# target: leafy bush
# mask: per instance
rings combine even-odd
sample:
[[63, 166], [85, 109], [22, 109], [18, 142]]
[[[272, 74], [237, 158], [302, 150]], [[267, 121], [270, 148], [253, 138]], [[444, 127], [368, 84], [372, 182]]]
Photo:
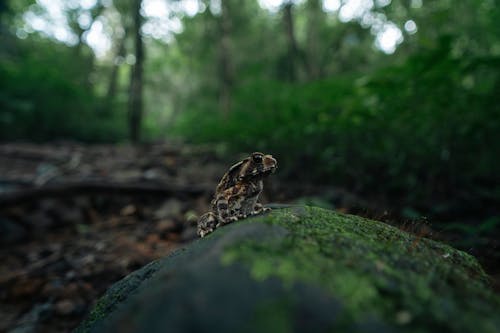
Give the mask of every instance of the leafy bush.
[[375, 71], [368, 75], [336, 77], [325, 81], [294, 85], [280, 82], [260, 81], [245, 85], [235, 93], [233, 110], [226, 118], [216, 111], [215, 107], [184, 114], [177, 123], [176, 132], [196, 142], [223, 142], [236, 151], [260, 150], [276, 154], [289, 177], [298, 175], [322, 183], [326, 181], [358, 191], [387, 196], [404, 204], [432, 206], [436, 210], [443, 208], [429, 201], [436, 199], [448, 204], [465, 201], [500, 200], [500, 178], [494, 166], [499, 155], [500, 129], [500, 106], [497, 99], [500, 89], [500, 58], [460, 58], [452, 56], [448, 41], [444, 38], [439, 48], [420, 52], [403, 63]]
[[88, 75], [84, 61], [76, 56], [75, 49], [53, 42], [33, 38], [24, 41], [18, 40], [10, 53], [3, 54], [0, 58], [0, 140], [26, 139], [35, 141], [61, 139], [78, 139], [88, 141], [108, 141], [118, 139], [125, 136], [125, 120], [119, 120], [124, 117], [111, 110], [102, 110], [100, 101], [94, 92], [91, 84], [87, 82]]

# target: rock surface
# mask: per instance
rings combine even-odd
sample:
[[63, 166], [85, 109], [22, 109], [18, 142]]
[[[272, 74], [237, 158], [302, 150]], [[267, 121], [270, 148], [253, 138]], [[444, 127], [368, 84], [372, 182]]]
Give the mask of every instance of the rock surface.
[[500, 332], [499, 299], [489, 290], [487, 277], [475, 259], [467, 254], [440, 243], [406, 233], [383, 223], [312, 207], [293, 207], [275, 210], [271, 214], [237, 222], [220, 229], [163, 259], [154, 262], [131, 274], [111, 287], [98, 303], [87, 319], [78, 327], [77, 332], [432, 332]]

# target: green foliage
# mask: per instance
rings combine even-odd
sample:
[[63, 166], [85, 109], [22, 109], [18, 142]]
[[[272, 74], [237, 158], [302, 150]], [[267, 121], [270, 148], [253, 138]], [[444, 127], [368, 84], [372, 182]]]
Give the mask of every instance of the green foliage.
[[[485, 217], [492, 213], [483, 208], [500, 201], [500, 175], [495, 171], [497, 157], [500, 153], [500, 105], [497, 100], [500, 93], [500, 42], [497, 24], [500, 12], [494, 1], [464, 1], [457, 4], [444, 0], [422, 3], [393, 1], [389, 6], [375, 6], [371, 14], [389, 20], [402, 27], [411, 18], [419, 28], [415, 34], [404, 33], [405, 40], [395, 55], [385, 56], [371, 49], [373, 38], [366, 26], [355, 21], [341, 23], [335, 16], [321, 12], [317, 0], [310, 0], [294, 8], [298, 49], [306, 64], [296, 82], [283, 82], [282, 61], [287, 55], [287, 46], [281, 12], [269, 19], [257, 16], [265, 28], [246, 25], [245, 38], [235, 33], [233, 54], [238, 60], [232, 94], [232, 108], [229, 114], [222, 114], [218, 103], [215, 47], [218, 36], [211, 34], [209, 42], [203, 37], [204, 17], [214, 18], [208, 13], [194, 17], [185, 32], [177, 36], [180, 53], [188, 55], [187, 45], [196, 45], [190, 49], [197, 60], [189, 75], [194, 88], [182, 104], [185, 110], [178, 118], [173, 130], [176, 134], [195, 142], [222, 142], [235, 152], [260, 150], [276, 154], [280, 162], [280, 176], [345, 187], [362, 194], [371, 194], [390, 201], [392, 206], [403, 208], [413, 216], [456, 211], [483, 211]], [[270, 38], [256, 39], [268, 30], [273, 32]], [[252, 53], [257, 49], [264, 55], [264, 59]], [[245, 41], [254, 48], [241, 48]]]
[[123, 116], [111, 110], [102, 110], [100, 100], [93, 91], [91, 83], [87, 81], [89, 70], [84, 61], [77, 57], [74, 49], [64, 45], [34, 37], [24, 41], [18, 40], [10, 51], [0, 58], [0, 140], [28, 139], [33, 140], [78, 139], [88, 141], [108, 141], [123, 137], [125, 121]]
[[254, 81], [236, 91], [233, 111], [225, 118], [214, 109], [194, 110], [184, 115], [178, 122], [177, 131], [197, 142], [213, 141], [225, 143], [235, 150], [261, 150], [276, 154], [289, 175], [299, 174], [317, 181], [329, 180], [332, 184], [345, 185], [360, 191], [372, 191], [376, 187], [378, 193], [392, 196], [413, 204], [430, 204], [427, 199], [453, 197], [457, 192], [474, 193], [478, 199], [493, 196], [500, 181], [495, 162], [500, 152], [497, 144], [500, 140], [500, 106], [498, 102], [500, 57], [463, 58], [452, 56], [450, 38], [443, 38], [437, 48], [421, 51], [400, 65], [389, 66], [367, 75], [339, 76], [326, 80], [300, 84], [290, 84], [274, 81]]
[[[500, 177], [495, 169], [500, 139], [500, 73], [500, 12], [497, 0], [466, 0], [456, 3], [449, 0], [376, 2], [372, 10], [348, 22], [341, 22], [339, 13], [325, 13], [320, 0], [309, 0], [292, 6], [293, 34], [288, 30], [283, 9], [274, 14], [261, 9], [256, 1], [225, 0], [225, 16], [211, 6], [194, 16], [176, 13], [183, 23], [183, 29], [170, 44], [146, 36], [144, 137], [149, 141], [171, 133], [195, 142], [222, 142], [234, 151], [262, 150], [277, 155], [281, 166], [280, 175], [346, 187], [353, 191], [389, 197], [395, 206], [404, 207], [409, 217], [474, 205], [479, 207], [500, 201]], [[0, 64], [0, 140], [23, 139], [41, 140], [69, 138], [91, 141], [107, 141], [124, 138], [126, 121], [124, 84], [128, 79], [128, 66], [120, 66], [114, 103], [101, 101], [107, 91], [111, 62], [121, 63], [130, 51], [130, 36], [125, 36], [124, 51], [99, 60], [101, 67], [95, 65], [95, 58], [86, 45], [79, 11], [66, 13], [74, 34], [81, 33], [81, 44], [72, 48], [30, 33], [27, 40], [16, 39], [14, 32], [24, 31], [23, 13], [36, 7], [33, 0], [10, 1], [2, 11], [1, 32], [10, 31], [9, 39], [1, 35]], [[392, 22], [402, 29], [405, 40], [395, 55], [387, 56], [372, 47], [377, 28], [369, 22]], [[127, 32], [129, 4], [125, 1], [114, 0], [98, 11], [110, 30]], [[417, 32], [403, 32], [403, 25], [410, 19], [416, 22]], [[225, 114], [220, 109], [231, 104], [231, 110]], [[290, 75], [291, 63], [297, 75]]]

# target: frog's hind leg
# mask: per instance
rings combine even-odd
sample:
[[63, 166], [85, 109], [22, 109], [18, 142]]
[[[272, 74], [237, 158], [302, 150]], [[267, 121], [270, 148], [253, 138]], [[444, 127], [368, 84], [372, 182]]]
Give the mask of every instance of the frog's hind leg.
[[216, 227], [222, 226], [229, 223], [236, 221], [238, 218], [232, 214], [231, 213], [229, 209], [229, 204], [227, 200], [223, 198], [218, 198], [216, 204], [216, 208], [218, 220]]

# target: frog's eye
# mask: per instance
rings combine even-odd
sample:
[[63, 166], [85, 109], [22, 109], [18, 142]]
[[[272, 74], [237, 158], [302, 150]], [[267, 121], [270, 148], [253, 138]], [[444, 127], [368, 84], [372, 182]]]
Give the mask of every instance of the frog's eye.
[[252, 157], [253, 161], [256, 163], [262, 163], [263, 157], [261, 154], [254, 154]]

